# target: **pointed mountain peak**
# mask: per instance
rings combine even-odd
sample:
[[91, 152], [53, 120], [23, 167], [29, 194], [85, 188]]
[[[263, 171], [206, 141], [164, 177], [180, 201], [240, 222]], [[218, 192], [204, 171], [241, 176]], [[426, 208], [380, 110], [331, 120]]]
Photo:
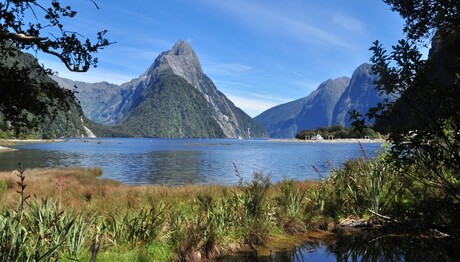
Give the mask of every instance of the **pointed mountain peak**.
[[164, 70], [171, 69], [173, 73], [185, 79], [189, 83], [193, 86], [199, 89], [198, 79], [204, 74], [200, 63], [198, 57], [189, 43], [181, 39], [169, 50], [161, 53], [155, 60], [155, 61], [149, 68], [141, 77], [141, 78], [145, 77], [149, 75], [154, 75]]
[[166, 52], [161, 55], [163, 62], [168, 63], [173, 70], [175, 74], [184, 77], [187, 81], [187, 75], [201, 73], [203, 73], [198, 57], [190, 45], [190, 44], [183, 40], [179, 40], [172, 48], [172, 49]]
[[172, 47], [172, 48], [168, 53], [172, 54], [176, 56], [183, 55], [191, 55], [196, 56], [196, 55], [189, 43], [181, 39]]
[[[354, 71], [353, 75], [358, 74], [362, 74], [373, 75], [372, 69], [372, 65], [367, 63], [363, 63]], [[352, 77], [353, 79], [353, 76]]]
[[342, 90], [339, 92], [343, 92], [348, 85], [350, 81], [350, 78], [345, 76], [334, 79], [331, 79], [327, 80], [319, 85], [317, 89], [317, 91], [327, 92], [333, 89], [337, 89]]

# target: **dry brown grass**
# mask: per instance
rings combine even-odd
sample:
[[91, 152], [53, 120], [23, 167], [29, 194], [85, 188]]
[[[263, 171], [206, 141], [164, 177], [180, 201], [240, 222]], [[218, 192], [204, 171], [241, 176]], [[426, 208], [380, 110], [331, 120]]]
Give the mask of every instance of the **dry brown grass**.
[[[169, 186], [149, 185], [137, 186], [125, 185], [119, 182], [99, 178], [102, 173], [100, 168], [58, 168], [54, 169], [30, 169], [25, 171], [26, 181], [27, 186], [24, 192], [33, 198], [51, 198], [61, 202], [62, 207], [68, 207], [80, 211], [87, 212], [110, 213], [124, 213], [128, 210], [144, 208], [148, 208], [155, 205], [160, 201], [178, 206], [182, 206], [186, 205], [195, 199], [199, 195], [209, 195], [215, 197], [221, 196], [225, 191], [238, 190], [237, 187], [206, 185]], [[0, 208], [10, 208], [16, 206], [18, 199], [16, 180], [19, 178], [11, 172], [0, 172], [0, 180], [4, 180], [7, 186], [7, 190], [1, 197]], [[311, 181], [295, 182], [294, 187], [301, 189], [310, 189], [317, 186], [319, 182]], [[62, 194], [60, 197], [59, 187], [57, 183], [59, 177], [63, 177], [63, 183]], [[275, 184], [269, 191], [273, 193], [279, 191], [279, 185]]]
[[[58, 168], [56, 169], [30, 169], [25, 171], [26, 181], [25, 179], [26, 186], [25, 193], [33, 198], [51, 198], [61, 202], [63, 207], [69, 207], [75, 210], [79, 210], [91, 212], [97, 211], [102, 212], [123, 212], [129, 209], [147, 208], [161, 201], [169, 203], [172, 202], [179, 202], [186, 203], [195, 199], [195, 196], [202, 194], [208, 194], [214, 196], [219, 196], [228, 187], [218, 186], [188, 185], [186, 186], [160, 186], [154, 185], [134, 186], [126, 185], [112, 180], [100, 179], [101, 172], [101, 168]], [[0, 180], [6, 181], [7, 189], [1, 198], [0, 208], [10, 208], [16, 206], [18, 199], [16, 180], [18, 182], [18, 177], [12, 172], [0, 172]], [[58, 177], [63, 177], [63, 182], [62, 195], [60, 196], [58, 181]]]

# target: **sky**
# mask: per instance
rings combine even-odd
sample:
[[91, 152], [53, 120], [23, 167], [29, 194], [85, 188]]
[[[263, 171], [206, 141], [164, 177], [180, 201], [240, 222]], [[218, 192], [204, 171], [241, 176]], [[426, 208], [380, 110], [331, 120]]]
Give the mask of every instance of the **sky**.
[[85, 73], [71, 73], [57, 59], [45, 54], [37, 54], [38, 61], [58, 72], [59, 76], [79, 81], [92, 82], [106, 81], [110, 83], [121, 84], [139, 76], [150, 66], [161, 52], [168, 50], [180, 39], [187, 41], [198, 55], [204, 72], [215, 83], [216, 87], [245, 112], [253, 117], [274, 106], [307, 96], [326, 80], [351, 75], [360, 64], [368, 62], [372, 54], [368, 49], [376, 39], [389, 49], [404, 37], [402, 30], [404, 21], [381, 0], [171, 0], [164, 1], [138, 0], [96, 0], [99, 9], [89, 0], [69, 0], [63, 2], [72, 6], [78, 13], [74, 19], [64, 20], [66, 26], [86, 37], [95, 36], [97, 31], [108, 29], [107, 39], [115, 43], [97, 53], [99, 65]]

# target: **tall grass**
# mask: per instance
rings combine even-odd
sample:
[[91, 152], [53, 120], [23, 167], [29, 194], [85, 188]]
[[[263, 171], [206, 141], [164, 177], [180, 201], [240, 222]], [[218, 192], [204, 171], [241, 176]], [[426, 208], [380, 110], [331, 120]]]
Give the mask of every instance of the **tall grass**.
[[[4, 197], [7, 201], [0, 203], [0, 207], [3, 211], [0, 217], [1, 247], [2, 260], [7, 261], [53, 260], [58, 259], [85, 261], [109, 261], [115, 259], [144, 260], [153, 255], [161, 256], [161, 261], [180, 260], [195, 260], [199, 258], [214, 258], [229, 248], [241, 247], [256, 248], [267, 243], [271, 237], [281, 234], [290, 220], [294, 220], [301, 228], [305, 228], [303, 215], [306, 209], [306, 189], [312, 187], [311, 183], [288, 182], [272, 185], [268, 176], [256, 172], [252, 180], [235, 187], [197, 186], [166, 187], [158, 186], [126, 186], [116, 182], [99, 179], [99, 169], [62, 169], [60, 170], [31, 170], [23, 173], [23, 178], [13, 176], [9, 174], [0, 174], [0, 179], [6, 186]], [[17, 194], [18, 187], [21, 194]], [[33, 195], [32, 199], [27, 195]]]
[[342, 168], [333, 170], [328, 178], [323, 181], [318, 189], [313, 190], [309, 195], [315, 204], [316, 210], [325, 217], [333, 217], [336, 221], [349, 217], [360, 218], [372, 223], [385, 223], [389, 222], [409, 225], [413, 228], [419, 229], [436, 228], [447, 231], [453, 235], [460, 236], [458, 229], [460, 206], [456, 198], [451, 196], [441, 184], [437, 184], [433, 179], [441, 173], [444, 179], [450, 179], [451, 183], [460, 188], [460, 182], [451, 176], [449, 170], [445, 169], [436, 170], [436, 174], [422, 161], [402, 166], [395, 162], [394, 158], [390, 157], [385, 147], [383, 152], [376, 157], [371, 159], [365, 154], [359, 159], [347, 161]]
[[384, 161], [385, 155], [381, 155], [372, 159], [365, 155], [361, 158], [347, 161], [341, 169], [333, 169], [330, 175], [322, 184], [315, 194], [316, 200], [323, 212], [327, 215], [334, 217], [345, 217], [352, 215], [359, 217], [379, 217], [384, 218], [394, 203], [401, 191], [404, 185], [403, 181], [398, 174], [396, 167]]

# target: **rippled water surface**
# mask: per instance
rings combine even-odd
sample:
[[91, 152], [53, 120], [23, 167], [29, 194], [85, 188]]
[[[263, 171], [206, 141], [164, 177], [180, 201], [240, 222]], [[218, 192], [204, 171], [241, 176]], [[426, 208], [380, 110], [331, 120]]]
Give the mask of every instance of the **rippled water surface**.
[[[81, 140], [77, 139], [63, 142], [26, 144], [17, 146], [18, 151], [0, 153], [0, 171], [12, 170], [17, 168], [17, 163], [21, 162], [25, 168], [46, 167], [67, 167], [71, 166], [92, 167], [98, 166], [103, 168], [103, 178], [115, 179], [128, 184], [169, 184], [173, 185], [190, 184], [235, 184], [239, 181], [236, 177], [233, 162], [237, 167], [239, 172], [247, 180], [252, 177], [253, 172], [261, 172], [271, 175], [272, 182], [277, 182], [285, 178], [301, 180], [308, 179], [318, 179], [322, 176], [327, 176], [332, 167], [338, 167], [348, 159], [354, 158], [364, 155], [358, 143], [340, 144], [277, 142], [263, 140], [195, 139], [93, 139]], [[380, 144], [362, 144], [366, 152], [371, 155], [379, 148]]]

